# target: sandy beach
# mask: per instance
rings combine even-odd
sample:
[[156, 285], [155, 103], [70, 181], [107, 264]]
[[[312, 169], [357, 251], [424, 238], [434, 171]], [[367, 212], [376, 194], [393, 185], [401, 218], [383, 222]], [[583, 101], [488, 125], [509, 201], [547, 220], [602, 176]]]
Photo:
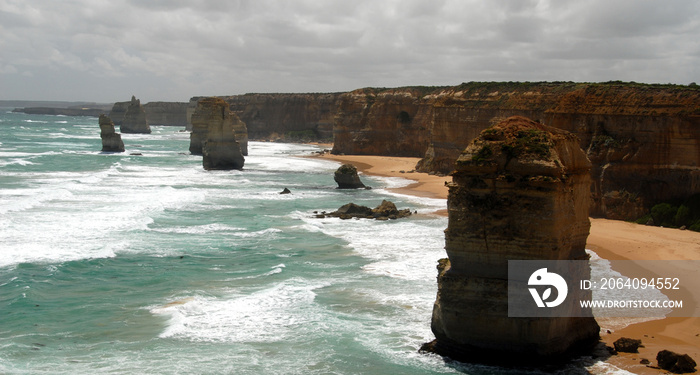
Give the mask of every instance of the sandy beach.
[[[675, 229], [652, 227], [619, 221], [592, 218], [590, 234], [588, 238], [587, 247], [606, 260], [700, 260], [700, 233]], [[692, 318], [668, 318], [634, 324], [615, 330], [604, 319], [600, 319], [602, 341], [611, 346], [614, 341], [621, 337], [641, 339], [644, 347], [639, 349], [639, 353], [623, 353], [609, 358], [608, 362], [633, 373], [646, 374], [657, 374], [666, 372], [640, 364], [641, 359], [648, 359], [652, 365], [656, 365], [656, 354], [664, 349], [687, 355], [700, 362], [700, 317]], [[352, 155], [344, 156], [325, 154], [321, 157], [341, 162], [354, 164], [362, 173], [390, 177], [402, 177], [416, 182], [394, 191], [404, 194], [446, 199], [448, 190], [444, 183], [451, 181], [451, 177], [441, 177], [413, 171], [419, 158]], [[686, 304], [696, 304], [700, 299], [700, 277], [695, 277], [691, 280], [683, 281], [686, 290], [680, 296]], [[634, 265], [628, 270], [616, 270], [627, 276], [631, 276], [636, 273], [670, 275], [673, 270], [655, 269], [645, 269], [639, 263], [629, 262]], [[435, 213], [446, 216], [446, 209]]]

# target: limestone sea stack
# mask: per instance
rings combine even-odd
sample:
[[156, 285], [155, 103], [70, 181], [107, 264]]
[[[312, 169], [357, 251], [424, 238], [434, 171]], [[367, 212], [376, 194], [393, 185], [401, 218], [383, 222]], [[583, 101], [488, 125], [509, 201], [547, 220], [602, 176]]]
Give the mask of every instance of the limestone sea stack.
[[448, 259], [439, 264], [438, 291], [430, 326], [437, 339], [423, 348], [458, 360], [503, 363], [543, 363], [576, 350], [592, 347], [599, 339], [599, 327], [593, 317], [508, 318], [508, 260], [586, 260], [585, 243], [591, 227], [588, 216], [590, 204], [590, 163], [573, 134], [520, 117], [511, 117], [483, 131], [465, 150], [457, 160], [448, 198], [448, 227], [445, 233]]
[[139, 100], [132, 96], [131, 100], [127, 108], [120, 126], [121, 133], [131, 133], [150, 134], [151, 130], [146, 118], [146, 114], [144, 109]]
[[102, 152], [124, 152], [125, 150], [124, 144], [119, 133], [116, 133], [114, 124], [108, 116], [101, 114], [99, 117], [100, 135], [102, 142]]
[[236, 127], [245, 129], [245, 126], [236, 115], [229, 110], [229, 106], [224, 100], [214, 97], [200, 99], [192, 116], [193, 128], [190, 137], [190, 153], [203, 155], [203, 167], [208, 170], [215, 169], [219, 170], [242, 169], [244, 164], [244, 159], [240, 144], [236, 138]]
[[202, 155], [202, 147], [203, 143], [206, 139], [206, 135], [211, 124], [217, 126], [224, 125], [233, 129], [235, 139], [239, 144], [241, 155], [248, 156], [248, 137], [246, 124], [240, 120], [236, 114], [230, 111], [228, 103], [222, 99], [213, 97], [199, 99], [191, 116], [191, 123], [192, 125], [190, 139], [190, 152], [195, 155]]

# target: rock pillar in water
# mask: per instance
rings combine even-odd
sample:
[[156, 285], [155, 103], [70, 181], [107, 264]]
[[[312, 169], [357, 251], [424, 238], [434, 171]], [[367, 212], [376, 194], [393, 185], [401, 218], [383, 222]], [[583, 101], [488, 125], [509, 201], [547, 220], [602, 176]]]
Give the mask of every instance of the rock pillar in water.
[[203, 155], [203, 165], [205, 169], [243, 169], [244, 159], [240, 144], [236, 138], [236, 128], [245, 129], [245, 126], [235, 114], [230, 111], [227, 103], [219, 98], [212, 97], [202, 99], [198, 102], [197, 107], [192, 116], [192, 132], [190, 136], [190, 153]]
[[120, 126], [121, 133], [133, 133], [150, 134], [151, 130], [146, 119], [146, 115], [145, 110], [138, 99], [136, 99], [133, 95], [127, 108]]
[[590, 203], [590, 163], [573, 134], [520, 117], [511, 117], [481, 133], [463, 152], [457, 161], [448, 197], [449, 222], [445, 234], [448, 259], [439, 264], [438, 293], [434, 307], [431, 327], [437, 339], [424, 348], [458, 360], [504, 363], [533, 362], [543, 361], [580, 349], [592, 347], [599, 340], [599, 327], [593, 317], [508, 318], [508, 260], [587, 260], [585, 246], [590, 227], [588, 215]]
[[218, 124], [223, 121], [227, 123], [225, 126], [233, 129], [235, 139], [239, 144], [241, 155], [248, 156], [248, 137], [246, 124], [234, 113], [229, 110], [229, 105], [223, 100], [219, 98], [211, 97], [198, 100], [194, 110], [191, 116], [190, 152], [195, 155], [202, 155], [203, 151], [202, 149], [203, 143], [207, 139], [206, 135], [210, 124]]
[[114, 124], [108, 116], [101, 114], [99, 118], [100, 134], [102, 141], [102, 152], [124, 152], [125, 150], [124, 144], [119, 133], [116, 133]]

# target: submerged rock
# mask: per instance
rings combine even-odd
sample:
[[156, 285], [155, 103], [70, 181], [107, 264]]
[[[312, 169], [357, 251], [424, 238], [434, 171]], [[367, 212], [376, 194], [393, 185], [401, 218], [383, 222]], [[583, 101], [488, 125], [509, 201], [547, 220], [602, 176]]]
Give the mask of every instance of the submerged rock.
[[334, 174], [334, 179], [337, 184], [339, 189], [358, 189], [367, 187], [361, 182], [358, 174], [357, 169], [354, 165], [350, 164], [344, 164], [336, 170]]
[[99, 117], [100, 135], [102, 142], [102, 152], [124, 152], [125, 150], [124, 144], [119, 133], [116, 133], [114, 124], [108, 116], [101, 114]]
[[150, 134], [151, 130], [146, 118], [146, 114], [144, 109], [139, 100], [132, 96], [125, 113], [120, 127], [121, 133], [131, 133]]
[[512, 318], [508, 316], [508, 260], [587, 260], [585, 246], [590, 226], [588, 215], [590, 204], [590, 163], [572, 134], [520, 117], [511, 117], [481, 133], [463, 152], [457, 161], [452, 183], [448, 185], [448, 227], [445, 233], [448, 261], [441, 263], [438, 278], [438, 291], [433, 312], [431, 327], [437, 339], [423, 348], [458, 360], [503, 363], [541, 363], [560, 358], [576, 349], [592, 347], [599, 339], [599, 326], [592, 317]]

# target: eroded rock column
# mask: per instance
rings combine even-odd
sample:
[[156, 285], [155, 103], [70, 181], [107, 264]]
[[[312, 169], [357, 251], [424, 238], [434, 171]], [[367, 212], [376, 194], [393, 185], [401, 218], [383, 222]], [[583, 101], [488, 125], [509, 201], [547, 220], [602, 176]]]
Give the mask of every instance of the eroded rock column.
[[102, 152], [125, 152], [125, 147], [120, 134], [115, 132], [115, 126], [111, 119], [107, 115], [101, 114], [98, 121], [99, 121], [100, 131], [101, 129], [100, 135], [102, 142]]
[[133, 95], [127, 108], [120, 126], [121, 133], [134, 133], [149, 134], [151, 133], [151, 129], [147, 121], [145, 111], [138, 98], [137, 100]]
[[237, 134], [245, 134], [245, 147], [247, 151], [247, 131], [245, 131], [245, 124], [233, 113], [229, 110], [229, 106], [224, 100], [214, 97], [200, 99], [192, 116], [192, 132], [190, 136], [190, 153], [197, 155], [203, 155], [203, 165], [205, 169], [243, 169], [244, 159], [241, 145], [237, 140]]
[[457, 161], [448, 197], [449, 223], [445, 232], [448, 260], [442, 261], [439, 266], [438, 289], [431, 326], [437, 339], [428, 346], [429, 350], [460, 360], [474, 361], [519, 362], [555, 357], [578, 348], [589, 347], [599, 340], [599, 327], [593, 318], [508, 318], [508, 260], [586, 260], [585, 245], [590, 227], [588, 216], [590, 203], [590, 163], [573, 134], [520, 117], [511, 117], [484, 131], [465, 149]]

